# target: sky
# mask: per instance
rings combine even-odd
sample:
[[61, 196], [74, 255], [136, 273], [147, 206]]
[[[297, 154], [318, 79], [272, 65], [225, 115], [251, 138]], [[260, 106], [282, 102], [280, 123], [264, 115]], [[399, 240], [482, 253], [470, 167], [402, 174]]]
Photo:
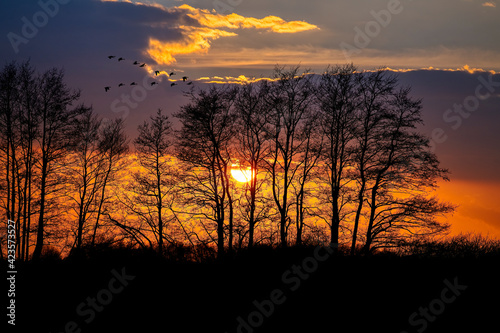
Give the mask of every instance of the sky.
[[[328, 64], [354, 63], [361, 70], [388, 68], [398, 74], [401, 83], [412, 87], [412, 95], [423, 100], [423, 117], [426, 125], [420, 129], [432, 138], [436, 152], [443, 165], [451, 170], [451, 181], [442, 185], [437, 195], [460, 206], [450, 219], [453, 233], [478, 231], [500, 239], [500, 173], [500, 28], [500, 1], [452, 0], [264, 0], [105, 1], [83, 0], [4, 0], [0, 16], [0, 66], [12, 61], [29, 61], [40, 71], [55, 67], [64, 68], [66, 81], [70, 87], [81, 89], [83, 103], [92, 106], [103, 118], [124, 117], [131, 137], [136, 136], [135, 127], [161, 108], [173, 115], [186, 100], [182, 93], [188, 89], [187, 82], [202, 87], [211, 82], [244, 82], [271, 76], [275, 65], [299, 66], [315, 73], [322, 73]], [[188, 77], [186, 82], [181, 82], [182, 75]]]

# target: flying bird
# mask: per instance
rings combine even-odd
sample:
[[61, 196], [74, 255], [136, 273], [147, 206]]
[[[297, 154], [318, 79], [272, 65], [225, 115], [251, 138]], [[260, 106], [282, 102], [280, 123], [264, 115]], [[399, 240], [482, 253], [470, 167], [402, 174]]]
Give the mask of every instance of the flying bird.
[[107, 86], [105, 88], [104, 86], [105, 92], [109, 92], [107, 91], [110, 90], [111, 87]]
[[138, 65], [140, 63], [138, 61], [134, 61], [133, 65]]
[[171, 87], [175, 86], [176, 85], [178, 84], [174, 82], [172, 84], [171, 82]]
[[168, 75], [170, 76], [175, 75], [175, 74], [176, 73], [172, 72]]
[[136, 82], [133, 82], [129, 85], [133, 86], [131, 85], [137, 85], [137, 83]]
[[146, 64], [144, 62], [143, 64], [138, 67], [144, 67]]
[[154, 71], [155, 75], [159, 75], [160, 73], [160, 71], [156, 70], [155, 69], [155, 73]]
[[117, 86], [119, 87], [124, 86], [124, 85], [125, 84], [121, 83]]
[[183, 76], [182, 78], [184, 83], [188, 78], [187, 76]]
[[108, 59], [112, 59], [116, 57], [117, 56], [110, 55], [112, 56], [108, 56]]
[[126, 59], [122, 58], [121, 56], [118, 60], [118, 61], [122, 61]]
[[155, 82], [151, 82], [151, 86], [153, 86], [159, 83]]

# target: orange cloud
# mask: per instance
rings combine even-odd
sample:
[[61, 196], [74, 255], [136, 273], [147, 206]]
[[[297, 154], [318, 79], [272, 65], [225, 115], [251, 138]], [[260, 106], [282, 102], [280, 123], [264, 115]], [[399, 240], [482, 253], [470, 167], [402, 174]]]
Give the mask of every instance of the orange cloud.
[[256, 78], [254, 77], [248, 77], [244, 75], [239, 75], [238, 77], [228, 76], [222, 77], [218, 76], [206, 77], [202, 77], [197, 80], [200, 81], [204, 83], [223, 84], [244, 84], [257, 82], [263, 80], [274, 81], [278, 79], [267, 78], [265, 77]]
[[423, 70], [430, 71], [436, 71], [459, 72], [468, 72], [469, 74], [480, 73], [490, 73], [494, 75], [500, 73], [493, 70], [487, 70], [480, 68], [472, 68], [468, 65], [464, 65], [463, 67], [452, 69], [454, 68], [437, 68], [430, 66], [431, 67], [417, 68], [407, 68], [409, 69], [404, 68], [394, 69], [389, 67], [385, 67], [384, 69], [389, 71], [396, 72], [410, 72]]
[[179, 41], [168, 41], [164, 42], [154, 38], [149, 38], [149, 45], [146, 52], [149, 56], [151, 58], [159, 64], [169, 65], [176, 61], [174, 55], [197, 53], [206, 53], [210, 47], [210, 41], [217, 39], [220, 37], [236, 36], [235, 33], [225, 31], [216, 29], [180, 26], [179, 28], [183, 31], [183, 38]]
[[178, 7], [189, 11], [188, 17], [189, 16], [195, 19], [204, 26], [214, 28], [221, 28], [238, 29], [243, 28], [247, 29], [251, 28], [262, 29], [280, 33], [294, 33], [303, 31], [319, 29], [318, 27], [303, 21], [294, 21], [288, 22], [276, 16], [268, 16], [261, 19], [250, 17], [245, 17], [234, 13], [227, 15], [223, 15], [201, 9], [197, 9], [185, 4], [185, 5]]
[[481, 5], [484, 7], [490, 7], [494, 8], [496, 7], [496, 3], [492, 2], [486, 2]]
[[222, 15], [202, 9], [198, 9], [185, 4], [178, 7], [169, 8], [164, 10], [172, 12], [178, 11], [185, 12], [187, 16], [198, 22], [201, 26], [195, 26], [179, 25], [174, 27], [182, 33], [182, 39], [174, 41], [163, 41], [150, 37], [147, 50], [145, 52], [148, 56], [159, 64], [164, 65], [169, 65], [176, 62], [175, 55], [207, 53], [210, 48], [212, 41], [222, 37], [238, 36], [235, 32], [227, 31], [221, 29], [228, 29], [232, 30], [241, 29], [249, 29], [251, 28], [265, 30], [276, 33], [295, 33], [310, 30], [319, 29], [318, 27], [303, 21], [292, 21], [288, 22], [276, 16], [268, 16], [261, 19], [246, 17], [236, 14]]

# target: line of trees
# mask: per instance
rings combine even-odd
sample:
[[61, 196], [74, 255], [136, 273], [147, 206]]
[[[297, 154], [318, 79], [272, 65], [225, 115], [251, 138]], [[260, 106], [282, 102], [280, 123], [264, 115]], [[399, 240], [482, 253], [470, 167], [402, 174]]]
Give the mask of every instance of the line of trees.
[[[447, 179], [448, 171], [440, 167], [437, 157], [431, 152], [428, 139], [415, 129], [421, 122], [421, 101], [411, 98], [409, 87], [400, 87], [395, 76], [386, 71], [358, 72], [353, 65], [328, 67], [323, 75], [299, 73], [299, 68], [276, 67], [273, 79], [239, 86], [219, 85], [187, 93], [190, 101], [174, 114], [181, 126], [175, 130], [168, 117], [160, 110], [140, 127], [131, 152], [122, 120], [101, 120], [90, 107], [78, 103], [80, 93], [65, 87], [62, 71], [53, 69], [39, 75], [28, 63], [6, 65], [0, 74], [1, 173], [0, 204], [6, 218], [17, 222], [18, 258], [40, 258], [44, 244], [75, 251], [104, 242], [127, 242], [135, 246], [156, 249], [161, 253], [167, 248], [189, 245], [203, 249], [216, 249], [218, 256], [234, 249], [262, 244], [286, 246], [312, 240], [350, 245], [351, 253], [361, 250], [366, 253], [378, 248], [395, 246], [402, 241], [446, 232], [450, 225], [438, 221], [438, 217], [453, 211], [454, 207], [428, 195], [441, 179]], [[236, 169], [250, 170], [251, 176], [247, 183], [238, 183], [230, 174]]]

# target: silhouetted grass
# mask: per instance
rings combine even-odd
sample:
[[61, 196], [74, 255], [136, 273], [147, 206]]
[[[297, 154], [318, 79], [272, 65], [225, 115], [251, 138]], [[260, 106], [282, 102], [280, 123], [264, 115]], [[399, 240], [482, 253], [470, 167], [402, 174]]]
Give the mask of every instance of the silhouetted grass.
[[[500, 242], [476, 235], [460, 235], [447, 240], [437, 241], [416, 241], [405, 244], [396, 251], [377, 252], [369, 256], [357, 255], [352, 257], [347, 254], [348, 247], [342, 246], [325, 261], [318, 261], [316, 268], [311, 269], [311, 260], [318, 245], [312, 242], [299, 247], [293, 246], [286, 248], [263, 245], [237, 250], [217, 260], [213, 249], [169, 245], [161, 257], [155, 249], [140, 249], [121, 244], [100, 244], [92, 248], [87, 246], [79, 253], [61, 259], [55, 249], [48, 248], [39, 262], [18, 263], [17, 296], [19, 325], [24, 331], [61, 332], [68, 321], [75, 321], [84, 332], [237, 332], [238, 317], [245, 318], [256, 309], [254, 301], [265, 302], [273, 290], [281, 290], [286, 298], [254, 333], [271, 332], [311, 332], [331, 328], [325, 331], [372, 332], [416, 332], [407, 319], [411, 314], [440, 296], [445, 285], [444, 280], [455, 281], [468, 287], [435, 322], [430, 323], [426, 332], [466, 332], [465, 327], [486, 330], [497, 313], [489, 301], [500, 298], [498, 262], [500, 258]], [[76, 311], [77, 307], [89, 297], [96, 297], [103, 288], [108, 288], [113, 269], [121, 273], [122, 268], [135, 278], [88, 324]], [[306, 265], [311, 271], [298, 280], [294, 269], [299, 266], [304, 274]]]
[[486, 237], [479, 234], [461, 234], [441, 241], [427, 240], [415, 240], [402, 245], [396, 249], [396, 253], [401, 256], [433, 257], [450, 258], [476, 258], [488, 256], [500, 256], [500, 240], [497, 240]]
[[[379, 250], [371, 253], [369, 257], [400, 257], [441, 258], [445, 259], [456, 258], [500, 257], [500, 240], [493, 239], [477, 234], [469, 233], [439, 240], [417, 239], [403, 243], [400, 243], [398, 247], [385, 250]], [[92, 246], [86, 245], [77, 253], [73, 250], [66, 258], [62, 258], [57, 249], [49, 246], [45, 248], [42, 254], [42, 261], [72, 260], [78, 257], [82, 260], [91, 260], [101, 257], [143, 257], [160, 258], [164, 260], [179, 262], [190, 262], [209, 263], [217, 260], [216, 248], [203, 245], [190, 246], [182, 244], [167, 244], [164, 248], [162, 256], [158, 254], [157, 249], [146, 249], [133, 247], [124, 243], [115, 243], [103, 242]], [[256, 245], [251, 248], [234, 249], [224, 256], [223, 260], [257, 260], [269, 257], [300, 257], [312, 251], [315, 247], [327, 245], [311, 241], [298, 246], [290, 246], [286, 248], [265, 244]], [[350, 248], [348, 244], [340, 244], [334, 255], [338, 257], [349, 257]], [[363, 256], [360, 245], [359, 250], [357, 256]]]

